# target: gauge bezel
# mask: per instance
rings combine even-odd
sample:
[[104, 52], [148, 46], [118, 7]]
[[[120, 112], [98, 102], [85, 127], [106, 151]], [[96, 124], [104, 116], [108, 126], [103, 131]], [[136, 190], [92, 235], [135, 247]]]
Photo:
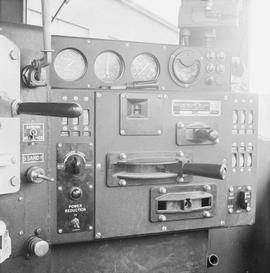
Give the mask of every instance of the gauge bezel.
[[[194, 85], [201, 79], [203, 68], [203, 58], [199, 51], [193, 48], [178, 48], [171, 56], [169, 62], [169, 73], [174, 82], [178, 85], [182, 87], [187, 88]], [[198, 59], [200, 63], [200, 70], [197, 78], [196, 78], [194, 82], [190, 83], [185, 83], [178, 79], [178, 78], [175, 74], [174, 66], [174, 62], [183, 51], [193, 51], [197, 56], [196, 60], [197, 59]]]
[[[99, 52], [97, 56], [95, 58], [93, 65], [93, 69], [95, 77], [100, 81], [105, 84], [111, 84], [116, 82], [121, 79], [124, 73], [126, 68], [124, 60], [122, 56], [117, 52], [113, 50], [104, 50], [100, 52]], [[120, 65], [120, 72], [117, 78], [112, 81], [105, 81], [101, 79], [97, 75], [95, 66], [98, 59], [103, 53], [111, 53], [118, 57]]]
[[[71, 47], [67, 47], [60, 50], [55, 57], [53, 62], [53, 66], [55, 73], [59, 79], [64, 80], [62, 81], [73, 83], [71, 82], [76, 82], [82, 79], [85, 75], [88, 70], [88, 63], [87, 59], [83, 53], [79, 50], [76, 48]], [[67, 79], [60, 76], [55, 67], [55, 63], [58, 57], [62, 52], [66, 51], [67, 50], [71, 50], [77, 53], [82, 57], [84, 64], [84, 70], [82, 74], [78, 78], [70, 80], [67, 80]]]
[[132, 79], [137, 81], [134, 77], [132, 73], [132, 70], [131, 70], [133, 63], [137, 57], [142, 56], [140, 55], [145, 55], [151, 57], [154, 61], [156, 65], [157, 69], [156, 74], [154, 78], [150, 80], [142, 80], [146, 82], [154, 81], [158, 79], [160, 75], [160, 64], [158, 59], [154, 54], [147, 52], [142, 52], [138, 54], [132, 59], [132, 60], [130, 64], [130, 74], [132, 78]]

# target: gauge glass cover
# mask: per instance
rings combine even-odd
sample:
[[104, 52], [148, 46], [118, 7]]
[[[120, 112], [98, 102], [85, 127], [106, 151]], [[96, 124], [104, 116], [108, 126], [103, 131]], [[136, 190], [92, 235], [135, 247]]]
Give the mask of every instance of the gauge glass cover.
[[96, 60], [94, 66], [94, 70], [97, 77], [97, 78], [106, 83], [112, 83], [119, 79], [121, 76], [123, 72], [124, 68], [124, 64], [122, 59], [117, 53], [110, 51], [106, 51], [102, 53], [96, 58]]
[[86, 59], [85, 58], [78, 50], [74, 49], [63, 49], [56, 57], [54, 63], [54, 67], [55, 71], [59, 78], [66, 81], [70, 81], [70, 82], [78, 80], [83, 77], [86, 71], [87, 67]]
[[137, 81], [151, 81], [157, 79], [159, 72], [159, 66], [158, 62], [155, 57], [150, 54], [144, 53], [143, 53], [134, 58], [131, 65], [131, 74], [134, 80]]

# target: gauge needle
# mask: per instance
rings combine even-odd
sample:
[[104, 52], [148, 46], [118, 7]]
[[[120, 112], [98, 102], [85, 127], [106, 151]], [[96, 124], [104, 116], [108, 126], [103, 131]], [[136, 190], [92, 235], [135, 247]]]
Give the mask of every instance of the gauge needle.
[[110, 73], [109, 68], [109, 56], [107, 56], [106, 61], [106, 65], [105, 70], [106, 68], [105, 73], [105, 75], [108, 76], [110, 75], [109, 71]]
[[136, 74], [139, 76], [151, 65], [149, 63], [145, 65], [142, 70], [141, 70]]

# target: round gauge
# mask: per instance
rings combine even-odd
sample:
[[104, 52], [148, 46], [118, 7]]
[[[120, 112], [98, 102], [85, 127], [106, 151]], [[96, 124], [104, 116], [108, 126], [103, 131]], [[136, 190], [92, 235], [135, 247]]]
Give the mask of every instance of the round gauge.
[[56, 57], [54, 61], [54, 68], [57, 75], [63, 80], [71, 82], [71, 81], [75, 81], [81, 78], [82, 78], [86, 71], [87, 67], [87, 65], [85, 57], [78, 50], [70, 48], [69, 48], [62, 50]]
[[181, 50], [183, 49], [179, 50], [171, 57], [169, 65], [171, 76], [175, 82], [179, 85], [186, 87], [188, 87], [196, 82], [200, 75], [201, 67], [201, 56], [196, 52], [192, 50]]
[[150, 81], [154, 80], [158, 77], [159, 71], [159, 65], [157, 60], [153, 55], [145, 53], [143, 53], [134, 58], [134, 59], [131, 64], [131, 74], [134, 80], [137, 81]]
[[120, 78], [124, 70], [124, 63], [122, 59], [117, 53], [110, 51], [106, 51], [102, 53], [96, 58], [96, 59], [94, 67], [95, 73], [98, 78], [102, 81], [106, 83], [112, 83]]

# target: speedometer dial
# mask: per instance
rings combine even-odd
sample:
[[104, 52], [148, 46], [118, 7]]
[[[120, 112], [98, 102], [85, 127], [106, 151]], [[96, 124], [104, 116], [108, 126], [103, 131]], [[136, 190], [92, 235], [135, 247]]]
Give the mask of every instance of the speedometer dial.
[[187, 87], [195, 83], [198, 79], [200, 75], [201, 69], [201, 57], [198, 52], [191, 50], [181, 50], [179, 51], [178, 51], [171, 57], [169, 66], [170, 70], [171, 76], [175, 82], [179, 85], [186, 87]]
[[134, 80], [137, 81], [149, 81], [154, 80], [158, 77], [159, 71], [159, 65], [157, 60], [153, 55], [145, 53], [143, 53], [134, 58], [131, 65], [131, 74]]
[[82, 54], [82, 53], [75, 49], [69, 48], [62, 50], [56, 57], [54, 63], [54, 68], [56, 73], [62, 80], [69, 81], [74, 81], [78, 80], [83, 77], [86, 71], [87, 67], [86, 59], [85, 58]]
[[98, 78], [102, 81], [106, 83], [112, 83], [120, 78], [124, 70], [124, 63], [121, 57], [116, 53], [112, 51], [106, 51], [102, 53], [96, 58], [96, 59], [94, 67], [95, 73]]

